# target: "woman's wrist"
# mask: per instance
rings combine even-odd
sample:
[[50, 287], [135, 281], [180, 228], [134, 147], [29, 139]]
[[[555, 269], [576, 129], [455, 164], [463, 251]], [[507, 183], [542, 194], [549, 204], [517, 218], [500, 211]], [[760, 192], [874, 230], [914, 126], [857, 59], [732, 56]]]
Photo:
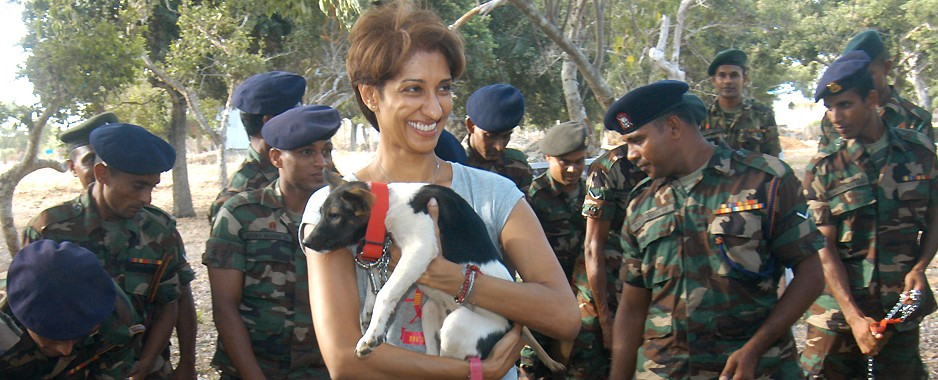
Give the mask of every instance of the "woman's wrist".
[[470, 374], [468, 378], [471, 380], [484, 380], [484, 373], [482, 365], [482, 362], [480, 358], [475, 356], [468, 359], [470, 368]]

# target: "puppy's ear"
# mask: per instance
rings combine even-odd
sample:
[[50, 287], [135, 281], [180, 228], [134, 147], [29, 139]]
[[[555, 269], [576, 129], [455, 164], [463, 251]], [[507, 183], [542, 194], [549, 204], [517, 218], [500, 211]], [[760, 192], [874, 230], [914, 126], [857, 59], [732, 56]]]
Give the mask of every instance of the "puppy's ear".
[[351, 205], [354, 210], [356, 215], [365, 215], [370, 214], [371, 209], [375, 201], [375, 197], [366, 186], [355, 186], [348, 189], [348, 191], [342, 193], [342, 200]]
[[331, 170], [324, 170], [323, 172], [325, 180], [329, 186], [333, 189], [348, 182]]

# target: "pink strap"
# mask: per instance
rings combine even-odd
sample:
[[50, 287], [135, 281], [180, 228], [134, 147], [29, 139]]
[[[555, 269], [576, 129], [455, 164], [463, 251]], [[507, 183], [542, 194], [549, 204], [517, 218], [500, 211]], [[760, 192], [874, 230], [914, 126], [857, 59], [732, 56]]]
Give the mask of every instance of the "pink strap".
[[483, 380], [484, 377], [483, 374], [482, 362], [480, 358], [475, 356], [469, 358], [470, 368], [470, 375], [469, 380]]

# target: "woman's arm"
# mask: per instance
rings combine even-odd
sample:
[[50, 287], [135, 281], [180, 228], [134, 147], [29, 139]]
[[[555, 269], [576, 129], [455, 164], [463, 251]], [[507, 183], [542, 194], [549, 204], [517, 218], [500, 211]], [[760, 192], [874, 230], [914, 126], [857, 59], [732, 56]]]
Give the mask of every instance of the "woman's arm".
[[[556, 339], [573, 341], [578, 334], [580, 327], [580, 315], [575, 297], [533, 211], [524, 199], [520, 199], [513, 208], [501, 233], [500, 238], [507, 264], [516, 269], [523, 279], [523, 283], [508, 281], [484, 275], [476, 279], [470, 302]], [[420, 283], [455, 295], [464, 282], [463, 267], [439, 257], [432, 261], [426, 274], [420, 279]]]
[[[360, 303], [354, 263], [351, 253], [345, 248], [325, 254], [321, 254], [307, 250], [307, 258], [311, 308], [318, 344], [331, 377], [335, 379], [380, 379], [403, 378], [463, 379], [468, 378], [470, 371], [468, 361], [427, 355], [413, 352], [384, 343], [364, 359], [357, 357], [353, 351], [362, 334], [360, 328]], [[523, 344], [520, 338], [520, 331], [515, 329], [500, 341], [483, 365], [486, 379], [499, 379], [513, 366]]]

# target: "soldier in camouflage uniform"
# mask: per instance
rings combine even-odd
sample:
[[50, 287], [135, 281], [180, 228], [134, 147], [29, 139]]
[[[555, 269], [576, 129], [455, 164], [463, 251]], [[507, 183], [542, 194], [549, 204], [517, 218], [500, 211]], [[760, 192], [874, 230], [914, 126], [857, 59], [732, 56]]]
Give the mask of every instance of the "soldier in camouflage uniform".
[[[807, 211], [798, 180], [785, 163], [771, 156], [709, 144], [702, 136], [682, 96], [689, 86], [679, 81], [662, 81], [633, 90], [614, 104], [606, 114], [605, 124], [618, 123], [625, 132], [629, 159], [650, 176], [633, 190], [623, 227], [624, 285], [616, 316], [611, 378], [629, 378], [637, 369], [637, 378], [672, 379], [709, 378], [800, 378], [791, 326], [821, 291], [823, 278], [816, 252], [821, 243], [814, 224], [804, 215]], [[777, 295], [777, 287], [784, 267], [793, 267], [796, 275], [781, 299]]]
[[901, 293], [916, 289], [923, 292], [925, 300], [933, 300], [924, 272], [938, 249], [938, 234], [930, 228], [938, 222], [938, 164], [933, 143], [923, 134], [907, 129], [897, 128], [877, 112], [878, 96], [867, 68], [869, 57], [862, 51], [851, 51], [836, 60], [822, 76], [815, 94], [816, 101], [823, 98], [830, 119], [841, 136], [811, 159], [804, 180], [806, 195], [812, 216], [826, 238], [826, 247], [821, 251], [828, 290], [809, 308], [807, 346], [800, 361], [810, 378], [838, 379], [845, 378], [865, 378], [867, 374], [867, 355], [875, 355], [875, 375], [880, 378], [924, 379], [928, 377], [919, 353], [919, 322], [924, 315], [935, 310], [933, 304], [923, 303], [917, 318], [889, 328], [885, 334], [872, 334], [870, 324], [883, 318], [898, 300]]
[[[901, 97], [894, 87], [888, 84], [888, 74], [892, 68], [893, 60], [889, 55], [879, 32], [872, 30], [867, 30], [854, 36], [846, 46], [844, 53], [857, 50], [864, 51], [872, 59], [868, 69], [872, 77], [874, 89], [877, 93], [879, 98], [880, 114], [888, 126], [904, 129], [911, 129], [926, 135], [930, 141], [935, 141], [931, 113]], [[822, 118], [819, 142], [819, 151], [824, 149], [840, 136], [829, 119], [827, 114]]]
[[319, 351], [312, 325], [305, 257], [297, 240], [297, 229], [307, 201], [312, 193], [325, 185], [323, 174], [331, 162], [331, 138], [339, 127], [340, 119], [338, 112], [330, 107], [311, 105], [292, 109], [270, 120], [263, 130], [263, 137], [271, 146], [271, 161], [279, 170], [279, 179], [262, 189], [239, 194], [226, 201], [218, 215], [206, 246], [203, 262], [207, 266], [213, 295], [214, 318], [219, 334], [219, 342], [211, 365], [221, 371], [222, 379], [255, 378], [280, 379], [328, 379], [329, 375]]
[[779, 157], [781, 150], [778, 131], [773, 110], [769, 107], [743, 95], [743, 91], [748, 78], [748, 60], [745, 53], [735, 48], [719, 52], [709, 66], [708, 73], [717, 93], [717, 99], [709, 108], [707, 119], [701, 126], [702, 134], [709, 140], [716, 142], [721, 139], [735, 149], [743, 149]]
[[470, 95], [466, 107], [466, 123], [468, 134], [464, 141], [467, 157], [466, 165], [496, 173], [512, 180], [523, 193], [527, 194], [533, 180], [533, 171], [527, 161], [527, 157], [523, 152], [507, 147], [513, 130], [522, 120], [525, 108], [524, 97], [517, 88], [506, 84], [495, 84], [481, 88]]
[[[549, 166], [547, 171], [535, 178], [528, 194], [528, 201], [537, 216], [550, 244], [574, 290], [578, 287], [588, 287], [587, 283], [574, 283], [574, 278], [585, 272], [583, 257], [583, 238], [585, 231], [585, 220], [580, 214], [585, 194], [585, 184], [582, 178], [586, 154], [586, 126], [577, 122], [567, 122], [551, 128], [540, 142], [540, 151], [544, 154]], [[599, 337], [598, 325], [594, 316], [584, 314], [579, 335], [574, 342], [563, 342], [548, 338], [538, 333], [534, 334], [552, 357], [567, 366], [566, 378], [577, 379], [594, 379], [605, 378], [608, 373], [608, 356]], [[533, 350], [526, 346], [522, 352], [521, 369], [529, 379], [551, 377], [549, 370], [537, 358]], [[581, 300], [581, 311], [585, 309]]]
[[111, 123], [117, 123], [118, 119], [115, 114], [109, 112], [95, 115], [79, 124], [62, 132], [59, 136], [59, 140], [65, 145], [66, 157], [65, 163], [67, 168], [80, 182], [83, 189], [88, 187], [89, 184], [94, 181], [94, 177], [92, 169], [94, 165], [96, 156], [94, 151], [89, 144], [88, 137], [93, 130], [101, 126]]
[[[8, 271], [0, 274], [4, 283], [0, 293], [0, 367], [0, 379], [22, 379], [37, 378], [122, 380], [128, 377], [134, 362], [135, 337], [143, 331], [129, 300], [104, 270], [93, 253], [70, 242], [56, 243], [50, 240], [40, 240], [24, 247], [14, 258]], [[61, 276], [65, 272], [73, 273], [68, 276]]]
[[99, 162], [94, 165], [95, 183], [77, 198], [45, 210], [33, 219], [24, 231], [24, 243], [43, 239], [73, 242], [95, 253], [106, 270], [130, 298], [136, 312], [142, 316], [147, 330], [143, 338], [143, 347], [137, 355], [132, 376], [167, 379], [172, 373], [168, 345], [177, 316], [182, 284], [189, 284], [195, 277], [186, 260], [183, 243], [176, 229], [173, 217], [156, 207], [150, 205], [152, 189], [160, 182], [160, 173], [172, 169], [175, 159], [175, 152], [169, 144], [139, 126], [119, 123], [100, 127], [91, 133], [90, 140]]
[[278, 170], [271, 163], [268, 156], [269, 146], [264, 140], [261, 133], [263, 125], [272, 118], [300, 104], [306, 88], [305, 78], [296, 74], [279, 71], [272, 71], [251, 76], [236, 88], [232, 96], [232, 105], [240, 110], [241, 120], [250, 141], [248, 156], [237, 170], [232, 175], [226, 187], [219, 193], [209, 209], [209, 221], [212, 225], [219, 210], [226, 200], [241, 192], [264, 188], [278, 178]]

